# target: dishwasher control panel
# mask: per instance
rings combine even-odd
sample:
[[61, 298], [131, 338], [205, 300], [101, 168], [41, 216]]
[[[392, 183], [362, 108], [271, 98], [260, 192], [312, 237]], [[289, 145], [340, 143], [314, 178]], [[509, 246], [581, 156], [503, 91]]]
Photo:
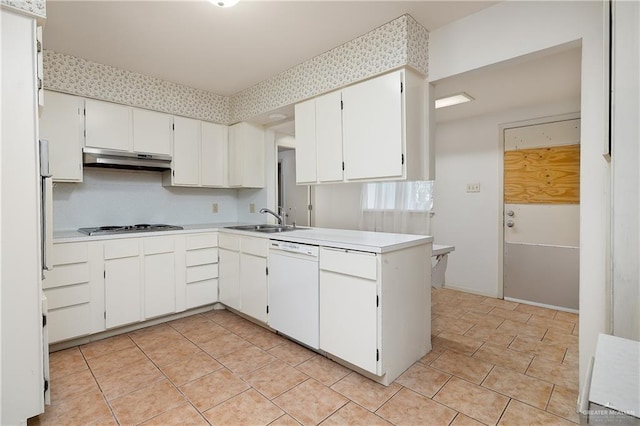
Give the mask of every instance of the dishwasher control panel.
[[270, 249], [302, 254], [310, 256], [318, 256], [319, 250], [318, 246], [316, 246], [291, 242], [272, 240], [270, 240]]

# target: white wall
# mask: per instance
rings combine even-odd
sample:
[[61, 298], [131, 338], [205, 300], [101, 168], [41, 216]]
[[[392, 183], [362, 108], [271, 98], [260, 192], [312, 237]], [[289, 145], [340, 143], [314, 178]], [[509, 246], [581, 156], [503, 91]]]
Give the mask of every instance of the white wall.
[[340, 183], [338, 184], [316, 185], [313, 190], [312, 203], [313, 207], [312, 214], [312, 226], [327, 228], [346, 229], [359, 230], [361, 209], [360, 208], [362, 183]]
[[607, 71], [606, 44], [606, 3], [596, 1], [568, 2], [522, 2], [515, 1], [501, 3], [436, 30], [430, 34], [430, 71], [429, 80], [433, 81], [474, 69], [577, 40], [582, 42], [581, 112], [582, 118], [581, 140], [580, 311], [585, 314], [580, 316], [580, 385], [584, 383], [590, 357], [594, 355], [598, 333], [608, 331], [608, 307], [607, 303], [609, 258], [609, 183], [610, 165], [602, 156], [607, 134]]
[[[237, 218], [237, 189], [226, 189], [163, 187], [160, 172], [94, 169], [84, 168], [84, 183], [56, 183], [54, 189], [53, 211], [54, 227], [56, 231], [107, 225], [126, 225], [143, 223], [193, 224], [219, 222], [235, 222]], [[212, 213], [212, 203], [218, 203], [219, 213]]]
[[[441, 244], [455, 245], [456, 249], [449, 257], [446, 278], [446, 286], [492, 297], [500, 297], [500, 263], [499, 251], [502, 244], [500, 233], [502, 225], [502, 213], [499, 209], [501, 195], [499, 181], [503, 148], [500, 144], [499, 128], [500, 124], [579, 111], [580, 105], [579, 98], [559, 103], [517, 109], [437, 124], [436, 129], [436, 178], [434, 188], [434, 215], [431, 222], [431, 228], [435, 241]], [[466, 193], [466, 183], [480, 183], [481, 191], [477, 193]]]
[[614, 261], [612, 266], [613, 306], [613, 334], [617, 336], [640, 341], [640, 312], [638, 305], [640, 298], [640, 251], [640, 227], [638, 221], [640, 214], [639, 171], [640, 107], [640, 4], [636, 1], [619, 1], [615, 3], [614, 66], [614, 97], [616, 106], [613, 117], [612, 165], [613, 172], [612, 181], [612, 223], [613, 227], [612, 252]]

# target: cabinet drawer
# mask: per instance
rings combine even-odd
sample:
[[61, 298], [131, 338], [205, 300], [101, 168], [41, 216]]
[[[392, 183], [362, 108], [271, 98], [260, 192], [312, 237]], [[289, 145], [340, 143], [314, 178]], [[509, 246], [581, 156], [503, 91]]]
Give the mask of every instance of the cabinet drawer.
[[186, 277], [186, 282], [191, 283], [199, 281], [216, 278], [218, 277], [218, 264], [208, 264], [206, 265], [195, 266], [187, 268]]
[[53, 246], [52, 260], [53, 266], [87, 262], [88, 260], [88, 243], [73, 243], [71, 244], [57, 244]]
[[203, 248], [205, 249], [193, 250], [187, 251], [186, 256], [186, 266], [188, 267], [207, 264], [218, 263], [218, 248]]
[[79, 305], [53, 310], [49, 310], [48, 315], [48, 329], [49, 343], [54, 343], [65, 340], [85, 335], [90, 334], [91, 330], [91, 312], [89, 303], [85, 303]]
[[65, 265], [55, 266], [53, 270], [46, 272], [46, 277], [43, 281], [43, 289], [53, 288], [89, 282], [90, 278], [90, 272], [89, 263], [77, 263]]
[[224, 248], [229, 250], [238, 251], [240, 250], [240, 237], [235, 235], [221, 233], [218, 238], [219, 246], [220, 248]]
[[188, 236], [186, 238], [186, 249], [189, 250], [216, 247], [218, 246], [218, 234], [213, 233], [211, 234], [207, 234]]
[[90, 302], [90, 287], [88, 283], [55, 288], [45, 290], [45, 294], [47, 298], [48, 308], [50, 309], [54, 309], [76, 305]]
[[188, 284], [186, 290], [186, 308], [188, 309], [217, 302], [218, 283], [218, 279], [211, 279]]
[[143, 240], [144, 254], [149, 255], [165, 253], [172, 253], [174, 250], [174, 237], [153, 237], [151, 238], [146, 238]]
[[337, 249], [326, 248], [322, 247], [320, 250], [320, 257], [319, 261], [320, 269], [364, 278], [372, 280], [377, 280], [377, 258], [375, 254], [371, 253], [348, 251]]
[[132, 239], [130, 240], [125, 240], [105, 242], [104, 247], [104, 260], [139, 256], [139, 239]]
[[269, 240], [265, 238], [242, 237], [241, 242], [241, 251], [244, 253], [250, 254], [261, 257], [267, 257]]

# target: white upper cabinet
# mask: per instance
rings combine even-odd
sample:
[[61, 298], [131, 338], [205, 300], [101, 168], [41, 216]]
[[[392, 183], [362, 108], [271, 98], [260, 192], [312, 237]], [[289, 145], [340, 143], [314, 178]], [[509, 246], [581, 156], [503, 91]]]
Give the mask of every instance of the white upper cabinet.
[[167, 186], [220, 187], [227, 187], [228, 165], [227, 167], [228, 126], [175, 116], [174, 120], [173, 153], [172, 172], [164, 175], [163, 184]]
[[176, 116], [174, 119], [174, 137], [173, 150], [172, 181], [172, 185], [199, 186], [199, 171], [200, 139], [200, 121]]
[[261, 188], [265, 186], [265, 167], [264, 130], [260, 127], [244, 122], [229, 127], [229, 187]]
[[49, 165], [54, 181], [67, 182], [82, 182], [83, 175], [82, 162], [82, 153], [84, 122], [84, 99], [78, 97], [56, 92], [46, 91], [47, 102], [41, 113], [39, 122], [40, 128], [40, 138], [49, 141]]
[[170, 155], [171, 151], [173, 116], [168, 114], [136, 108], [133, 108], [133, 152]]
[[342, 91], [343, 109], [343, 138], [345, 169], [346, 180], [355, 180], [375, 178], [402, 178], [404, 167], [403, 112], [403, 72], [399, 71], [366, 81], [346, 88]]
[[343, 180], [343, 129], [341, 108], [342, 96], [340, 92], [333, 92], [316, 99], [316, 136], [317, 144], [318, 182], [338, 182]]
[[128, 151], [132, 151], [132, 108], [127, 106], [106, 102], [98, 101], [91, 99], [86, 99], [85, 104], [86, 111], [85, 122], [85, 146], [89, 147]]
[[316, 116], [316, 99], [312, 99], [295, 105], [295, 137], [296, 175], [296, 181], [300, 184], [315, 183], [317, 180], [317, 161]]
[[[433, 127], [428, 124], [429, 116], [426, 112], [427, 84], [418, 74], [408, 69], [402, 69], [345, 88], [296, 105], [296, 172], [300, 177], [296, 181], [301, 184], [339, 182], [401, 180], [433, 180], [434, 173], [432, 149], [432, 138], [427, 131]], [[315, 163], [316, 177], [309, 170]]]
[[295, 105], [296, 159], [296, 183], [303, 184], [329, 182], [339, 182], [343, 180], [343, 153], [342, 130], [341, 91], [333, 92]]
[[206, 122], [201, 122], [201, 153], [200, 157], [201, 177], [201, 185], [209, 187], [225, 187], [228, 183], [228, 167], [227, 163], [228, 155], [228, 126]]

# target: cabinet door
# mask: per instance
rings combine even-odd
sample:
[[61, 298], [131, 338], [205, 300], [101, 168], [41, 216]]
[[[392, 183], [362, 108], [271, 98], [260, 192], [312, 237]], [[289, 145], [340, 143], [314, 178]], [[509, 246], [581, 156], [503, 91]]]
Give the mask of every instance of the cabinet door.
[[241, 311], [245, 314], [258, 320], [266, 323], [267, 319], [267, 277], [266, 272], [267, 262], [266, 258], [243, 253], [240, 254], [240, 273], [241, 305]]
[[82, 153], [84, 122], [84, 100], [78, 97], [56, 92], [46, 91], [46, 104], [39, 118], [40, 132], [40, 138], [49, 141], [49, 165], [54, 181], [71, 182], [82, 182]]
[[176, 285], [174, 243], [174, 237], [151, 237], [143, 239], [144, 255], [144, 314], [145, 318], [150, 318], [166, 314], [172, 313], [176, 311]]
[[229, 186], [236, 187], [241, 186], [243, 182], [243, 169], [242, 154], [243, 150], [242, 143], [244, 130], [241, 123], [238, 123], [229, 127], [228, 134], [228, 182]]
[[343, 135], [345, 170], [345, 176], [347, 180], [402, 177], [404, 168], [403, 159], [404, 152], [403, 127], [403, 95], [401, 91], [403, 80], [403, 72], [399, 71], [345, 88], [342, 92], [342, 99], [344, 103], [343, 116]]
[[105, 297], [106, 327], [110, 328], [132, 323], [137, 322], [142, 320], [141, 307], [141, 288], [142, 284], [140, 259], [137, 255], [136, 257], [130, 257], [105, 260]]
[[320, 349], [332, 354], [344, 360], [375, 374], [379, 374], [378, 370], [377, 309], [376, 303], [377, 289], [376, 281], [329, 271], [320, 270]]
[[133, 148], [134, 152], [171, 155], [171, 147], [173, 116], [171, 115], [137, 108], [133, 108]]
[[85, 99], [85, 106], [86, 111], [85, 122], [85, 128], [86, 132], [85, 141], [85, 146], [90, 147], [128, 151], [132, 151], [132, 135], [131, 114], [132, 108], [117, 104], [89, 99]]
[[219, 302], [232, 308], [240, 310], [241, 306], [240, 299], [240, 252], [219, 248], [219, 276], [218, 280], [219, 292]]
[[228, 127], [226, 126], [207, 122], [201, 122], [201, 186], [223, 187], [227, 185], [227, 166], [228, 154], [227, 150], [228, 142]]
[[252, 125], [243, 122], [229, 127], [229, 186], [239, 187], [258, 188], [264, 187], [265, 175], [264, 132], [260, 127]]
[[172, 183], [176, 185], [195, 186], [199, 185], [199, 177], [200, 173], [199, 168], [200, 160], [199, 156], [200, 146], [200, 121], [176, 116], [174, 119], [175, 131], [174, 129], [173, 160], [172, 167], [173, 179]]
[[342, 120], [341, 101], [342, 97], [340, 92], [333, 92], [316, 99], [316, 129], [318, 182], [334, 182], [343, 180], [343, 151]]
[[312, 99], [295, 105], [295, 145], [296, 167], [296, 183], [301, 184], [316, 183], [317, 179], [316, 148], [316, 100]]

